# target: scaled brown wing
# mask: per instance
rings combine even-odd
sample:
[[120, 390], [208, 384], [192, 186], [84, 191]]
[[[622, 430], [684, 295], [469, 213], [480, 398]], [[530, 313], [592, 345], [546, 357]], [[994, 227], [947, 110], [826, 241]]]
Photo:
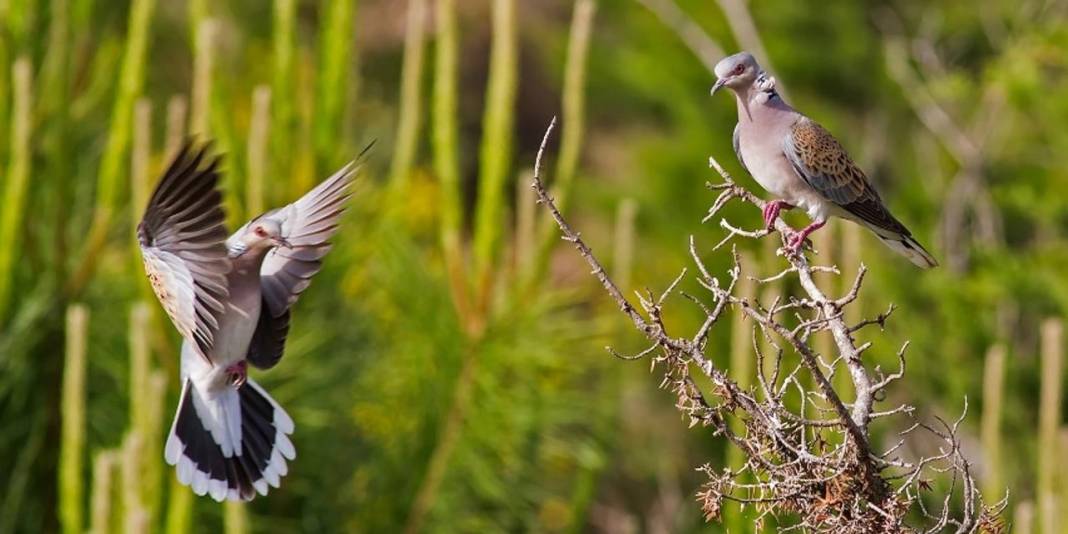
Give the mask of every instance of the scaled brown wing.
[[311, 278], [320, 270], [322, 259], [331, 249], [330, 239], [338, 230], [338, 223], [350, 194], [349, 189], [360, 167], [353, 161], [292, 204], [261, 216], [281, 220], [282, 234], [293, 248], [274, 248], [266, 256], [261, 268], [261, 289], [264, 301], [259, 324], [254, 334], [248, 357], [249, 362], [262, 369], [273, 367], [282, 357], [288, 332], [291, 307], [310, 284]]
[[137, 231], [146, 272], [156, 295], [182, 336], [193, 343], [198, 353], [210, 362], [210, 355], [220, 316], [228, 296], [226, 276], [230, 269], [225, 242], [227, 235], [224, 225], [224, 213], [221, 207], [221, 196], [217, 188], [219, 158], [207, 156], [208, 146], [202, 146], [196, 151], [188, 142], [176, 156], [153, 193]]
[[810, 119], [802, 118], [795, 123], [783, 143], [784, 154], [800, 177], [824, 197], [838, 205], [861, 220], [874, 226], [897, 233], [911, 235], [904, 225], [891, 215], [877, 192], [836, 139], [825, 129]]

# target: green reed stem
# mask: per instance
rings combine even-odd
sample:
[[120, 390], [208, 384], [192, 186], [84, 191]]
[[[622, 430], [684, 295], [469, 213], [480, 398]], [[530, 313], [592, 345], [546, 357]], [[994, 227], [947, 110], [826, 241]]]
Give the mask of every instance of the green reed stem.
[[406, 22], [406, 33], [401, 78], [399, 114], [396, 141], [392, 158], [390, 176], [390, 188], [393, 194], [403, 190], [408, 180], [418, 146], [421, 111], [421, 100], [420, 96], [424, 66], [425, 30], [427, 9], [425, 0], [409, 0]]
[[61, 437], [59, 461], [59, 516], [63, 532], [68, 534], [81, 533], [84, 528], [84, 492], [83, 487], [86, 425], [85, 420], [86, 393], [85, 389], [88, 333], [88, 310], [83, 304], [73, 304], [66, 311], [66, 346], [61, 397]]
[[432, 142], [434, 170], [441, 186], [440, 209], [441, 218], [440, 237], [450, 288], [457, 311], [463, 317], [468, 316], [468, 288], [465, 274], [461, 237], [463, 223], [462, 195], [458, 157], [457, 64], [458, 47], [457, 26], [454, 0], [438, 0], [435, 15], [437, 39], [435, 50], [434, 81], [432, 89]]
[[264, 212], [264, 183], [267, 171], [267, 145], [269, 138], [270, 126], [271, 89], [267, 86], [262, 85], [256, 87], [253, 94], [252, 111], [248, 135], [247, 148], [247, 163], [246, 206], [249, 217], [254, 216]]
[[149, 30], [156, 0], [133, 0], [130, 9], [125, 52], [119, 78], [119, 87], [112, 110], [108, 137], [99, 171], [93, 220], [88, 231], [80, 264], [68, 287], [69, 292], [76, 293], [89, 281], [96, 266], [96, 259], [107, 238], [116, 204], [126, 161], [126, 151], [130, 140], [132, 109], [135, 101], [142, 91]]
[[144, 438], [143, 447], [142, 500], [149, 525], [155, 527], [158, 523], [163, 494], [163, 473], [166, 465], [160, 460], [163, 456], [163, 441], [165, 433], [165, 400], [169, 381], [166, 373], [157, 369], [150, 372], [147, 385], [144, 389], [144, 425], [142, 431]]
[[294, 60], [296, 4], [295, 0], [275, 0], [273, 6], [273, 53], [274, 67], [272, 89], [272, 105], [273, 109], [272, 124], [272, 162], [271, 167], [278, 176], [290, 176], [289, 158], [288, 154], [291, 149], [291, 137], [295, 127], [293, 105], [293, 80], [295, 73], [293, 66]]
[[169, 99], [166, 112], [166, 116], [164, 154], [163, 166], [165, 167], [177, 153], [183, 142], [186, 130], [186, 118], [188, 110], [188, 104], [186, 98], [181, 95], [174, 95]]
[[169, 486], [169, 497], [165, 530], [165, 534], [185, 534], [193, 531], [191, 529], [193, 512], [194, 496], [190, 488], [183, 486], [172, 473], [170, 477], [171, 482]]
[[981, 416], [981, 443], [987, 465], [984, 496], [992, 502], [998, 500], [1004, 491], [1002, 479], [1003, 473], [1001, 458], [1001, 422], [1003, 403], [1006, 351], [1004, 345], [998, 344], [991, 347], [986, 355], [983, 379], [983, 410]]
[[1048, 319], [1041, 324], [1041, 376], [1039, 409], [1038, 450], [1036, 472], [1036, 496], [1039, 513], [1039, 522], [1042, 534], [1060, 532], [1057, 527], [1059, 522], [1055, 484], [1055, 476], [1061, 454], [1057, 447], [1057, 432], [1061, 422], [1062, 379], [1063, 361], [1063, 323], [1058, 319]]
[[492, 10], [492, 39], [480, 154], [479, 194], [476, 205], [474, 236], [474, 263], [479, 309], [487, 307], [493, 275], [493, 266], [498, 253], [504, 220], [504, 192], [511, 168], [518, 61], [517, 35], [514, 0], [494, 0]]
[[224, 505], [224, 530], [225, 534], [243, 534], [250, 531], [247, 505], [243, 502], [226, 501]]
[[96, 454], [93, 464], [91, 491], [91, 503], [90, 534], [108, 534], [111, 530], [111, 525], [113, 482], [113, 476], [117, 462], [113, 451], [101, 451]]
[[344, 106], [349, 85], [351, 60], [355, 41], [353, 33], [355, 4], [354, 0], [330, 0], [323, 19], [323, 29], [321, 33], [316, 105], [315, 132], [316, 151], [321, 165], [333, 166], [337, 162], [333, 161], [340, 134], [340, 126], [344, 113]]
[[32, 91], [32, 66], [28, 57], [21, 57], [12, 66], [13, 94], [13, 111], [11, 130], [10, 159], [2, 197], [4, 209], [0, 211], [0, 243], [5, 243], [0, 249], [0, 326], [6, 319], [16, 274], [15, 258], [22, 249], [19, 240], [23, 223], [31, 161]]
[[[734, 379], [740, 388], [747, 389], [754, 381], [754, 365], [755, 357], [753, 347], [753, 323], [747, 321], [744, 313], [733, 313], [731, 317], [731, 334], [728, 370], [729, 376]], [[744, 510], [734, 503], [730, 503], [723, 509], [723, 526], [730, 532], [747, 532]], [[752, 302], [757, 294], [756, 282], [751, 278], [744, 276], [738, 280], [737, 297]], [[744, 466], [745, 457], [742, 451], [736, 447], [727, 447], [725, 460], [728, 467], [737, 470]], [[740, 265], [750, 268], [756, 266], [756, 258], [751, 254], [744, 251], [740, 253]], [[744, 424], [736, 418], [732, 418], [730, 424], [732, 431], [744, 434]]]

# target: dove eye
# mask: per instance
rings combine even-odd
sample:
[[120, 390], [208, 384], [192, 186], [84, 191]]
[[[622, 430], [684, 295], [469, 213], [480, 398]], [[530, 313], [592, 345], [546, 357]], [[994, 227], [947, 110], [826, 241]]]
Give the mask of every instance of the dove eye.
[[740, 64], [734, 68], [733, 72], [736, 76], [737, 75], [742, 73], [744, 69], [744, 65]]
[[257, 236], [262, 237], [266, 237], [267, 233], [265, 229], [261, 226], [257, 226], [256, 228], [255, 226], [254, 232]]

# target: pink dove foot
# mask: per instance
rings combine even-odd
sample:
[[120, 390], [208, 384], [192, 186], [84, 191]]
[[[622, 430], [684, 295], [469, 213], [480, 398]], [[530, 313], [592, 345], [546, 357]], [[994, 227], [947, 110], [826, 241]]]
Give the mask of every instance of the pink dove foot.
[[779, 216], [781, 211], [792, 209], [794, 206], [782, 200], [774, 200], [766, 203], [762, 209], [763, 220], [765, 224], [765, 228], [769, 231], [773, 230], [775, 221]]
[[799, 231], [791, 234], [788, 238], [786, 247], [786, 251], [791, 255], [795, 255], [799, 253], [803, 247], [808, 236], [825, 225], [825, 221], [818, 221], [810, 224]]
[[230, 384], [236, 387], [242, 386], [247, 380], [247, 362], [244, 360], [240, 360], [226, 368]]

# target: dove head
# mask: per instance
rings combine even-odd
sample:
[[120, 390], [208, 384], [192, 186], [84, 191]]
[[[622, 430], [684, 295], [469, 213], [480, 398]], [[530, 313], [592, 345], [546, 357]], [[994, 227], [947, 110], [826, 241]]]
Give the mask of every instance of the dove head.
[[752, 54], [743, 51], [722, 59], [714, 68], [717, 79], [710, 92], [714, 95], [721, 87], [726, 87], [735, 92], [744, 91], [751, 86], [761, 73], [761, 69]]
[[249, 224], [241, 240], [247, 250], [265, 249], [276, 246], [281, 246], [287, 248], [291, 248], [290, 244], [282, 234], [282, 227], [280, 221], [266, 217], [262, 217]]

